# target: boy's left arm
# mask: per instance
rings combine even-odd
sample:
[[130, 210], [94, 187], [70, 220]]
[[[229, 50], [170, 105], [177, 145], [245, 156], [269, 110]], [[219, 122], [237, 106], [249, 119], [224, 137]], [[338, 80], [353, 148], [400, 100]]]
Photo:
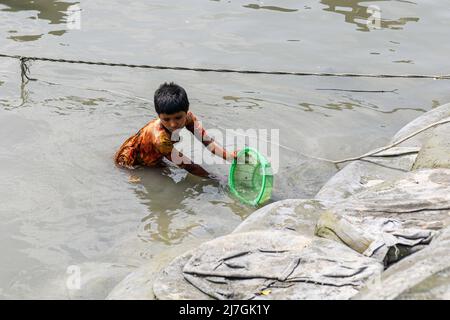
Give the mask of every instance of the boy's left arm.
[[211, 141], [211, 142], [207, 144], [203, 143], [208, 150], [212, 153], [221, 157], [225, 160], [232, 160], [237, 157], [237, 151], [229, 152], [227, 152], [224, 148], [219, 145], [214, 141]]
[[232, 160], [237, 157], [237, 151], [229, 152], [214, 141], [214, 139], [209, 136], [199, 120], [191, 113], [193, 123], [189, 126], [187, 126], [187, 129], [192, 132], [197, 139], [201, 141], [204, 146], [212, 153], [226, 160]]

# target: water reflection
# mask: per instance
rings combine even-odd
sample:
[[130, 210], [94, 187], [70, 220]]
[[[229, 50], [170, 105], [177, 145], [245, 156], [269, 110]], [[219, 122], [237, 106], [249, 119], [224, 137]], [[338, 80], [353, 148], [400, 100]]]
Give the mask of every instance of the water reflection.
[[233, 107], [243, 108], [252, 109], [256, 108], [261, 109], [262, 107], [260, 104], [263, 100], [255, 98], [245, 97], [225, 96], [222, 97], [226, 101], [225, 105]]
[[143, 203], [148, 207], [149, 214], [143, 218], [143, 230], [140, 234], [141, 240], [148, 242], [157, 242], [169, 245], [179, 244], [187, 238], [201, 238], [222, 233], [221, 229], [228, 228], [237, 223], [226, 212], [244, 216], [248, 215], [246, 208], [238, 208], [236, 204], [227, 201], [227, 197], [224, 188], [217, 181], [209, 179], [203, 179], [187, 174], [186, 170], [170, 167], [161, 168], [140, 168], [132, 172], [129, 181], [134, 186], [134, 190]]
[[22, 42], [35, 41], [40, 39], [43, 35], [44, 34], [40, 34], [38, 35], [31, 35], [15, 36], [11, 36], [8, 38], [15, 41]]
[[[65, 24], [67, 19], [67, 12], [70, 6], [71, 6], [80, 2], [66, 2], [54, 0], [0, 0], [0, 5], [7, 6], [0, 11], [9, 12], [34, 11], [27, 22], [17, 26], [18, 29], [25, 29], [27, 34], [14, 35], [10, 35], [9, 39], [22, 42], [39, 40], [45, 33], [37, 32], [37, 30], [41, 31], [42, 27], [38, 24], [38, 20], [43, 20], [48, 21], [48, 24], [52, 25]], [[67, 30], [51, 30], [48, 34], [59, 36], [63, 35]], [[10, 30], [9, 33], [17, 33], [17, 30]], [[37, 15], [33, 14], [37, 11]]]
[[[343, 101], [339, 101], [331, 103], [321, 104], [317, 104], [305, 102], [299, 103], [299, 106], [302, 107], [303, 111], [310, 112], [314, 112], [318, 109], [326, 109], [339, 111], [346, 110], [353, 110], [356, 108], [369, 109], [369, 110], [385, 114], [391, 114], [400, 111], [409, 110], [421, 112], [426, 112], [426, 110], [421, 108], [403, 107], [392, 108], [391, 110], [380, 110], [378, 106], [374, 104], [361, 100], [350, 97], [346, 97], [352, 102]], [[328, 117], [329, 115], [324, 114]]]
[[79, 2], [64, 2], [56, 0], [0, 0], [0, 4], [6, 5], [9, 8], [5, 8], [1, 10], [4, 11], [14, 12], [23, 11], [37, 11], [39, 12], [37, 16], [38, 19], [50, 21], [50, 24], [56, 24], [65, 23], [66, 13], [67, 9], [72, 5]]
[[276, 6], [261, 6], [257, 4], [247, 4], [249, 5], [245, 5], [242, 7], [253, 9], [262, 9], [274, 11], [283, 12], [295, 12], [299, 10], [297, 9], [292, 9], [284, 8]]
[[[372, 30], [368, 27], [367, 22], [370, 18], [371, 14], [368, 10], [369, 5], [371, 5], [375, 2], [371, 0], [321, 0], [321, 3], [328, 7], [322, 10], [343, 14], [345, 17], [345, 22], [354, 24], [358, 26], [358, 31], [369, 31]], [[416, 17], [403, 17], [393, 20], [383, 19], [382, 12], [381, 10], [381, 16], [380, 27], [383, 29], [402, 29], [402, 26], [409, 22], [416, 22], [420, 19]], [[368, 2], [366, 6], [359, 4], [363, 2]], [[410, 4], [415, 4], [410, 2], [406, 2]]]

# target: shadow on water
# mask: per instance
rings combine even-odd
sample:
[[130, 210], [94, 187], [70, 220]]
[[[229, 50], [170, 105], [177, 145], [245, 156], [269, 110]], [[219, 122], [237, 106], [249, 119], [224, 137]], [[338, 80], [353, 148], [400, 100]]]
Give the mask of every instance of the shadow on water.
[[[374, 1], [368, 0], [320, 0], [321, 3], [328, 7], [322, 10], [326, 11], [333, 12], [345, 15], [345, 22], [354, 24], [359, 28], [356, 30], [366, 32], [371, 30], [366, 22], [371, 18], [372, 14], [369, 9], [369, 6], [374, 4]], [[380, 27], [383, 29], [402, 29], [402, 26], [409, 22], [418, 22], [420, 18], [414, 17], [403, 17], [393, 20], [383, 19], [381, 10], [381, 16]], [[367, 6], [361, 5], [362, 2], [368, 2]], [[405, 2], [409, 4], [415, 4], [411, 2]]]
[[[65, 24], [67, 21], [67, 12], [72, 5], [79, 3], [80, 2], [66, 2], [54, 0], [0, 0], [0, 4], [7, 7], [0, 10], [6, 12], [37, 11], [37, 16], [30, 16], [29, 19], [35, 19], [49, 21], [49, 24], [57, 25], [58, 24]], [[43, 34], [27, 34], [23, 35], [13, 35], [8, 38], [18, 42], [35, 41], [41, 38]], [[52, 30], [47, 33], [49, 34], [59, 36], [63, 35], [68, 30]], [[33, 26], [30, 22], [26, 29], [32, 27], [38, 29], [36, 24]], [[17, 30], [10, 30], [9, 33], [17, 33]], [[33, 32], [36, 33], [37, 29]]]
[[[242, 219], [248, 215], [252, 210], [236, 203], [227, 196], [226, 187], [217, 181], [209, 179], [204, 179], [190, 175], [185, 170], [171, 167], [153, 168], [142, 167], [132, 172], [128, 181], [134, 185], [134, 190], [142, 203], [148, 207], [149, 214], [142, 219], [144, 226], [140, 238], [146, 242], [159, 242], [169, 245], [179, 244], [186, 238], [204, 232], [199, 229], [209, 229], [204, 213], [213, 220], [218, 219], [223, 222], [223, 213], [220, 208], [231, 211]], [[211, 207], [216, 208], [214, 212], [209, 211]]]

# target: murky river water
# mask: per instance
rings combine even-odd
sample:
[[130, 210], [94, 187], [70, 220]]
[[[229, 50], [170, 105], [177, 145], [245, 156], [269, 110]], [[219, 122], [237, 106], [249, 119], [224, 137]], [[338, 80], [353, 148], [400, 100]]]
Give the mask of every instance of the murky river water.
[[[337, 159], [362, 153], [383, 144], [402, 126], [425, 111], [450, 100], [449, 82], [443, 80], [345, 78], [254, 75], [135, 69], [58, 63], [32, 62], [29, 76], [38, 80], [22, 85], [18, 60], [0, 57], [0, 298], [68, 298], [63, 288], [68, 266], [91, 264], [101, 269], [107, 262], [139, 266], [169, 249], [177, 248], [181, 251], [193, 244], [231, 232], [252, 210], [230, 197], [222, 185], [191, 176], [178, 169], [140, 169], [133, 173], [114, 167], [112, 156], [121, 143], [156, 115], [150, 101], [154, 91], [162, 81], [174, 81], [185, 87], [191, 100], [191, 107], [208, 128], [280, 129], [280, 173], [274, 177], [278, 183], [274, 198], [311, 197], [332, 173], [299, 153]], [[7, 54], [156, 65], [284, 71], [441, 74], [450, 73], [449, 10], [445, 1], [345, 1], [341, 0], [305, 1], [210, 1], [206, 0], [106, 1], [0, 0], [0, 54]], [[366, 23], [370, 4], [380, 7], [381, 29], [370, 29]], [[73, 22], [66, 12], [79, 6], [81, 20]], [[225, 175], [228, 166], [210, 167]], [[354, 92], [322, 89], [381, 91], [387, 92]], [[84, 298], [104, 298], [87, 292]]]

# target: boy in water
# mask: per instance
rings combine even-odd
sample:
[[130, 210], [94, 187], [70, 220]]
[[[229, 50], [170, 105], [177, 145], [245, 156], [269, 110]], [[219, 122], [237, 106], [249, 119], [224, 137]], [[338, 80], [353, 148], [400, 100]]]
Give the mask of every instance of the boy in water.
[[213, 141], [207, 134], [205, 130], [192, 112], [189, 111], [189, 101], [185, 89], [173, 83], [163, 83], [156, 91], [154, 97], [154, 104], [158, 117], [147, 124], [134, 135], [127, 139], [122, 145], [115, 155], [115, 161], [117, 165], [128, 168], [133, 168], [137, 165], [156, 166], [161, 164], [163, 157], [173, 162], [180, 167], [195, 175], [202, 177], [209, 177], [209, 173], [200, 166], [193, 163], [172, 146], [177, 142], [178, 131], [185, 127], [199, 139], [210, 152], [221, 157], [226, 160], [231, 160], [236, 158], [236, 152], [229, 153]]

